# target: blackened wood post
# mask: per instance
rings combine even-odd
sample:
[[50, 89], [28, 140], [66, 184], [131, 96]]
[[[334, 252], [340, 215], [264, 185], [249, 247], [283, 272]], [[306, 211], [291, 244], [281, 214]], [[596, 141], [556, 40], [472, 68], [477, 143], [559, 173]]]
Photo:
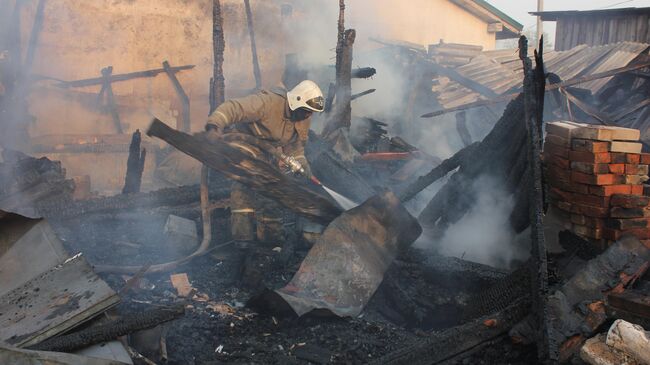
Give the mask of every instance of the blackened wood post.
[[214, 63], [213, 76], [210, 83], [210, 115], [214, 110], [214, 109], [225, 101], [225, 79], [223, 75], [223, 68], [225, 43], [223, 29], [223, 20], [221, 12], [220, 0], [213, 0], [213, 51]]
[[129, 154], [127, 162], [127, 168], [125, 180], [125, 184], [122, 191], [123, 194], [134, 193], [140, 192], [142, 175], [144, 168], [146, 156], [146, 149], [141, 149], [141, 134], [139, 130], [133, 133], [129, 150]]
[[181, 126], [177, 125], [177, 129], [185, 132], [189, 132], [191, 128], [190, 111], [190, 101], [182, 86], [172, 70], [168, 61], [164, 61], [162, 64], [163, 68], [168, 76], [173, 85], [178, 97], [181, 101], [182, 105], [182, 111]]
[[528, 133], [528, 153], [529, 171], [532, 176], [528, 180], [532, 182], [529, 188], [529, 211], [531, 230], [531, 282], [532, 313], [536, 320], [537, 326], [537, 342], [538, 358], [542, 363], [548, 360], [555, 362], [559, 360], [557, 344], [552, 343], [547, 320], [548, 314], [548, 285], [547, 256], [543, 224], [543, 180], [541, 158], [542, 139], [541, 134], [545, 79], [542, 53], [543, 51], [541, 41], [539, 47], [539, 53], [535, 52], [536, 68], [532, 68], [532, 62], [527, 56], [528, 42], [525, 36], [521, 36], [519, 42], [519, 56], [523, 63], [524, 75], [524, 106], [525, 122]]
[[335, 75], [336, 83], [338, 88], [340, 83], [340, 79], [342, 56], [344, 39], [345, 27], [344, 21], [345, 19], [345, 0], [339, 0], [339, 16], [337, 26], [337, 39], [336, 52]]
[[104, 80], [102, 88], [102, 91], [100, 91], [100, 99], [104, 93], [106, 94], [107, 104], [110, 113], [115, 127], [118, 134], [122, 134], [124, 133], [122, 128], [116, 103], [115, 102], [110, 79], [112, 74], [113, 68], [111, 65], [101, 70], [102, 76]]
[[353, 46], [356, 36], [356, 31], [353, 29], [347, 29], [344, 34], [343, 45], [341, 51], [341, 57], [339, 77], [337, 81], [337, 86], [335, 96], [336, 102], [334, 106], [334, 112], [328, 123], [325, 127], [322, 135], [326, 137], [331, 133], [340, 128], [345, 128], [349, 129], [351, 124], [351, 81], [353, 50]]
[[258, 57], [253, 22], [253, 17], [251, 8], [250, 4], [250, 0], [244, 0], [247, 18], [247, 22], [251, 44], [252, 61], [253, 65], [253, 71], [255, 79], [256, 85], [256, 89], [261, 89], [262, 85], [261, 74]]

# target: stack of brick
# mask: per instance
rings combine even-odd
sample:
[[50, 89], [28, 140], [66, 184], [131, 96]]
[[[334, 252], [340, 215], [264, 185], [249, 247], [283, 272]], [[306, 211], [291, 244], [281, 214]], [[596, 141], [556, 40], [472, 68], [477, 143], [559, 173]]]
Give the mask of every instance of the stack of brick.
[[588, 239], [603, 248], [627, 233], [634, 235], [642, 240], [650, 240], [650, 194], [644, 194], [644, 183], [648, 178], [648, 166], [650, 162], [650, 154], [641, 153], [640, 131], [633, 129], [605, 126], [599, 126], [568, 122], [547, 122], [543, 155], [550, 202], [564, 213], [567, 225], [576, 234]]

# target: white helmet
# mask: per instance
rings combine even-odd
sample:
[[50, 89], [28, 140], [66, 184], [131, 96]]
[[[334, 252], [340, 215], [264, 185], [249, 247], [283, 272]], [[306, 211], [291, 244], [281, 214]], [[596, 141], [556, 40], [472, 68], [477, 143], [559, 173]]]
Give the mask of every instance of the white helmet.
[[316, 83], [310, 80], [305, 80], [301, 82], [291, 90], [287, 92], [287, 97], [289, 108], [293, 111], [300, 108], [304, 108], [316, 112], [322, 112], [324, 109], [324, 99], [322, 91]]

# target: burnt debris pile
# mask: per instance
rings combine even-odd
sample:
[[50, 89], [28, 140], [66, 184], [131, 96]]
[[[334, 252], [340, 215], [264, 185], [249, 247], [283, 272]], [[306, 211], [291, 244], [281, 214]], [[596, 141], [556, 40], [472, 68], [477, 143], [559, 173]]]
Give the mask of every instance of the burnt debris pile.
[[[67, 6], [9, 0], [0, 21], [0, 363], [123, 364], [426, 364], [647, 363], [650, 298], [649, 78], [650, 58], [646, 27], [623, 27], [607, 40], [609, 15], [647, 23], [647, 9], [608, 9], [584, 14], [603, 32], [578, 36], [587, 18], [558, 26], [563, 36], [552, 51], [542, 38], [529, 46], [521, 25], [494, 7], [478, 1], [452, 1], [434, 14], [413, 14], [399, 27], [387, 26], [400, 18], [401, 3], [313, 2], [198, 1], [120, 2], [104, 6], [61, 0]], [[449, 29], [448, 19], [473, 19], [463, 24], [486, 37], [429, 36], [431, 15]], [[540, 19], [564, 19], [564, 12], [541, 12]], [[389, 16], [373, 9], [394, 8]]]

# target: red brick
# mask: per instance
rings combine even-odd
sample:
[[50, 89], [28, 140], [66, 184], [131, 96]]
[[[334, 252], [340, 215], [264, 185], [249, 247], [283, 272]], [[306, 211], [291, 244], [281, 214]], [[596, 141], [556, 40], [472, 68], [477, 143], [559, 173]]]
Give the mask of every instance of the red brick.
[[610, 153], [605, 152], [597, 153], [588, 152], [580, 151], [569, 151], [569, 160], [571, 161], [593, 163], [610, 163], [612, 160]]
[[640, 156], [640, 162], [641, 164], [650, 165], [650, 154], [648, 153], [642, 153]]
[[650, 196], [650, 185], [648, 184], [643, 184], [643, 195], [646, 196]]
[[588, 227], [595, 228], [601, 228], [605, 227], [605, 219], [601, 218], [597, 218], [580, 215], [576, 214], [572, 214], [570, 219], [572, 223]]
[[636, 237], [641, 240], [650, 239], [650, 229], [636, 229], [624, 231], [607, 228], [602, 228], [602, 237], [610, 240], [615, 241], [619, 240], [622, 236], [627, 235], [631, 235]]
[[612, 206], [617, 206], [627, 208], [647, 207], [650, 202], [650, 197], [628, 194], [616, 194], [611, 196], [611, 202], [610, 202]]
[[568, 202], [563, 202], [555, 201], [554, 204], [557, 208], [565, 212], [567, 212], [571, 213], [572, 211], [572, 204]]
[[576, 203], [605, 208], [609, 207], [610, 203], [610, 197], [605, 197], [593, 195], [581, 194], [576, 193], [572, 193], [568, 201], [572, 203]]
[[596, 207], [582, 204], [574, 203], [570, 203], [572, 214], [584, 215], [589, 217], [600, 218], [605, 218], [609, 216], [609, 208]]
[[553, 144], [557, 146], [569, 148], [571, 147], [571, 140], [568, 139], [561, 136], [551, 134], [547, 134], [545, 140], [545, 144]]
[[571, 182], [578, 183], [593, 185], [613, 185], [622, 181], [619, 179], [617, 179], [617, 176], [612, 174], [604, 174], [590, 175], [575, 171], [571, 171]]
[[554, 181], [569, 182], [571, 181], [571, 174], [570, 170], [562, 169], [556, 166], [548, 166], [546, 170], [547, 175], [549, 182], [553, 183]]
[[[601, 196], [610, 196], [614, 194], [632, 194], [632, 185], [610, 185], [608, 186], [590, 186], [589, 190], [590, 194]], [[636, 194], [639, 195], [641, 194]]]
[[625, 164], [610, 164], [608, 165], [609, 173], [619, 175], [624, 175], [625, 173]]
[[602, 237], [602, 230], [599, 228], [595, 228], [574, 224], [572, 228], [572, 231], [577, 234], [588, 238], [599, 239]]
[[569, 169], [570, 167], [570, 161], [567, 159], [559, 156], [553, 155], [549, 155], [551, 156], [546, 156], [544, 157], [544, 161], [547, 166], [556, 166], [563, 169]]
[[644, 195], [644, 186], [642, 185], [630, 185], [630, 194], [635, 195]]
[[603, 174], [610, 173], [610, 169], [608, 164], [598, 164], [581, 162], [577, 162], [573, 161], [574, 162], [570, 162], [571, 170], [572, 170], [588, 174]]
[[584, 194], [589, 194], [589, 185], [579, 184], [572, 183], [568, 181], [552, 180], [547, 180], [549, 185], [568, 192], [574, 192]]
[[572, 193], [559, 189], [555, 187], [551, 187], [549, 190], [549, 196], [557, 201], [563, 201], [570, 202], [572, 198]]
[[640, 164], [640, 154], [626, 153], [626, 162], [624, 163], [631, 164]]
[[626, 164], [625, 167], [625, 174], [630, 175], [648, 175], [649, 170], [647, 165], [630, 164]]
[[643, 218], [645, 214], [644, 208], [628, 208], [616, 207], [612, 207], [610, 211], [610, 218]]
[[615, 152], [611, 152], [610, 155], [611, 159], [611, 163], [635, 164], [640, 164], [640, 155], [638, 154], [631, 153]]
[[571, 149], [575, 151], [600, 152], [608, 152], [610, 148], [610, 143], [608, 142], [597, 141], [581, 139], [572, 139], [571, 144]]
[[544, 155], [549, 156], [554, 155], [559, 156], [563, 158], [568, 158], [569, 156], [569, 148], [547, 143], [547, 144], [544, 145], [544, 152], [543, 150]]
[[646, 228], [649, 227], [650, 219], [646, 218], [637, 218], [633, 219], [607, 219], [604, 225], [608, 228], [624, 231], [626, 230]]

